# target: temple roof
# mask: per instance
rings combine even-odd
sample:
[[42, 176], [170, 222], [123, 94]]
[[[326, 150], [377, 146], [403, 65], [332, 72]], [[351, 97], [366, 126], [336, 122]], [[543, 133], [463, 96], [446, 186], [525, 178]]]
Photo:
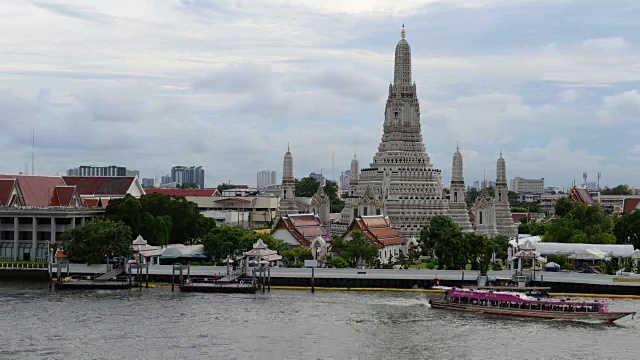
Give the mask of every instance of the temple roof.
[[271, 232], [272, 234], [279, 229], [284, 229], [290, 232], [291, 235], [302, 245], [309, 246], [315, 237], [320, 236], [331, 242], [331, 236], [327, 231], [318, 217], [313, 214], [289, 214], [280, 218]]
[[571, 202], [582, 203], [588, 206], [594, 204], [595, 202], [588, 190], [584, 188], [579, 188], [574, 185], [569, 192], [568, 197]]
[[388, 219], [381, 215], [374, 216], [362, 216], [353, 219], [343, 237], [352, 231], [359, 230], [363, 232], [371, 242], [372, 242], [379, 248], [392, 245], [404, 244], [404, 241], [402, 237], [397, 231], [393, 229]]
[[136, 181], [136, 177], [118, 176], [120, 177], [92, 176], [64, 176], [63, 178], [67, 185], [74, 185], [77, 187], [79, 195], [119, 195], [123, 196], [127, 194], [132, 184]]
[[69, 207], [70, 206], [81, 206], [75, 187], [76, 186], [68, 186], [61, 176], [36, 176], [14, 175], [0, 175], [0, 205], [14, 205], [5, 203], [9, 201], [16, 202], [9, 198], [14, 192], [14, 188], [22, 198], [17, 200], [19, 205], [40, 207], [59, 206]]
[[623, 212], [626, 213], [630, 213], [637, 209], [640, 209], [640, 199], [635, 199], [625, 198], [624, 201]]

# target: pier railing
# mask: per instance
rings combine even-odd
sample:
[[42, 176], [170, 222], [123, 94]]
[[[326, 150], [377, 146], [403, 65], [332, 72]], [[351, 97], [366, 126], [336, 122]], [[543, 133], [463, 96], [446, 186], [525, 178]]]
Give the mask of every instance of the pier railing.
[[5, 269], [47, 269], [47, 262], [35, 262], [13, 261], [0, 261], [0, 268]]

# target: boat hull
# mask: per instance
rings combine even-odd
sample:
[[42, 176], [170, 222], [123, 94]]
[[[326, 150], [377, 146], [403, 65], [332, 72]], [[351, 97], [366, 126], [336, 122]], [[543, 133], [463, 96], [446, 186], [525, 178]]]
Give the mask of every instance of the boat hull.
[[590, 313], [576, 312], [556, 312], [524, 309], [504, 308], [450, 303], [442, 301], [431, 300], [430, 304], [432, 308], [437, 309], [451, 310], [496, 315], [548, 319], [568, 320], [591, 321], [613, 322], [627, 316], [634, 316], [636, 312], [594, 312]]

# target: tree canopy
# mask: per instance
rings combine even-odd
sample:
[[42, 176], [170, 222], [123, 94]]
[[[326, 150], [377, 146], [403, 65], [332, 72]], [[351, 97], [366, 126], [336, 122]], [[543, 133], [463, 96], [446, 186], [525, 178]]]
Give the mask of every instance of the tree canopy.
[[134, 234], [141, 234], [150, 244], [155, 245], [194, 243], [204, 238], [211, 228], [215, 228], [215, 221], [200, 214], [196, 204], [187, 200], [183, 197], [155, 193], [143, 195], [138, 199], [130, 195], [125, 196], [124, 198], [111, 200], [105, 211], [105, 216], [109, 219], [122, 222], [129, 226]]
[[572, 203], [566, 197], [562, 197], [558, 201], [555, 208], [555, 213], [556, 217], [546, 228], [543, 241], [548, 242], [573, 243], [610, 244], [616, 244], [616, 238], [613, 233], [613, 229], [614, 223], [612, 217], [605, 214], [604, 210], [596, 204], [590, 206], [580, 203]]
[[362, 231], [353, 231], [351, 234], [351, 239], [347, 240], [341, 238], [337, 236], [333, 237], [332, 247], [332, 251], [349, 263], [353, 265], [362, 262], [370, 264], [376, 259], [378, 258], [378, 247], [370, 241]]
[[619, 218], [617, 220], [614, 227], [613, 232], [616, 238], [616, 243], [621, 244], [633, 244], [635, 248], [640, 248], [640, 210], [634, 210], [633, 212], [624, 214]]
[[261, 238], [270, 249], [276, 251], [285, 258], [285, 252], [289, 250], [287, 245], [281, 240], [273, 238], [270, 234], [258, 234], [240, 227], [235, 227], [224, 225], [215, 228], [210, 231], [202, 242], [206, 253], [211, 257], [217, 260], [223, 259], [229, 256], [238, 255], [251, 249], [253, 245]]
[[603, 195], [633, 195], [633, 191], [626, 185], [621, 185], [616, 186], [612, 188], [607, 188], [599, 192]]
[[120, 221], [114, 221], [107, 219], [97, 218], [79, 227], [65, 231], [61, 236], [61, 240], [63, 248], [68, 257], [71, 262], [90, 263], [101, 263], [107, 258], [121, 256], [128, 257], [131, 253], [131, 246], [132, 238], [131, 229], [127, 225]]
[[305, 177], [299, 180], [295, 178], [295, 197], [311, 197], [317, 192], [319, 185], [320, 187], [320, 182], [316, 179], [311, 177]]
[[460, 227], [452, 221], [450, 217], [443, 215], [439, 215], [433, 217], [430, 221], [429, 226], [422, 229], [420, 239], [421, 247], [426, 255], [434, 256], [438, 259], [439, 267], [447, 269], [463, 269], [470, 263], [472, 269], [479, 270], [483, 275], [487, 274], [493, 253], [498, 257], [506, 258], [508, 246], [508, 238], [504, 236], [497, 236], [493, 238], [471, 232], [467, 233], [463, 233]]
[[200, 187], [195, 183], [183, 183], [179, 185], [178, 184], [177, 188], [182, 189], [197, 189]]

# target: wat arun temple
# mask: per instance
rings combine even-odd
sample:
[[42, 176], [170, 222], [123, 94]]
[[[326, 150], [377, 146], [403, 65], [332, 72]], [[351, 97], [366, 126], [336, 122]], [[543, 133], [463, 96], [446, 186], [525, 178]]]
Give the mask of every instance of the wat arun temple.
[[348, 193], [343, 196], [345, 206], [338, 218], [326, 225], [335, 234], [340, 234], [354, 218], [370, 216], [386, 216], [392, 227], [406, 239], [419, 237], [420, 231], [435, 215], [447, 215], [466, 232], [473, 231], [491, 236], [499, 234], [514, 237], [518, 231], [512, 219], [507, 199], [506, 178], [506, 164], [501, 154], [497, 162], [496, 200], [490, 197], [487, 192], [483, 191], [471, 213], [474, 218], [473, 226], [465, 200], [466, 187], [464, 182], [462, 158], [459, 146], [453, 156], [452, 176], [449, 196], [444, 190], [441, 170], [434, 167], [426, 151], [421, 132], [420, 107], [415, 83], [412, 79], [411, 48], [406, 39], [406, 32], [403, 24], [400, 40], [395, 49], [395, 55], [393, 83], [389, 84], [388, 93], [384, 114], [383, 132], [379, 148], [368, 167], [361, 168], [355, 155], [351, 163], [351, 174]]

